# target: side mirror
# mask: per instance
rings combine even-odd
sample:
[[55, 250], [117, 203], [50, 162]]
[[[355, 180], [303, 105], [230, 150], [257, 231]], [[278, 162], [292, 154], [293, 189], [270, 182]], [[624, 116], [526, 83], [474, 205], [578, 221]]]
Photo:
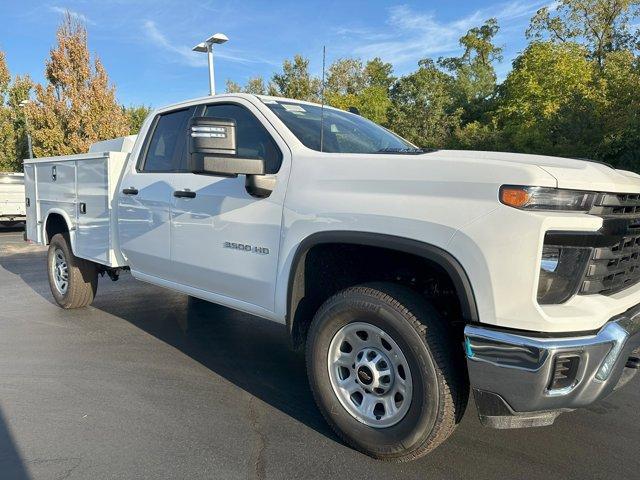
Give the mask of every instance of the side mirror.
[[226, 176], [249, 175], [265, 175], [265, 163], [263, 159], [237, 157], [236, 142], [236, 125], [234, 120], [209, 117], [195, 117], [190, 120], [189, 127], [189, 170], [195, 173], [201, 173]]

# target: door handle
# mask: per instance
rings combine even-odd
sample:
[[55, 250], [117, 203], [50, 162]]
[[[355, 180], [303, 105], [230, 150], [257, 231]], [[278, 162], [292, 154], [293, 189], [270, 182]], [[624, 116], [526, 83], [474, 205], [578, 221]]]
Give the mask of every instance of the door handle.
[[195, 198], [197, 193], [189, 190], [183, 190], [181, 191], [174, 191], [173, 196], [179, 198]]
[[130, 188], [126, 188], [122, 190], [122, 193], [128, 195], [136, 195], [139, 193], [138, 189], [132, 187]]

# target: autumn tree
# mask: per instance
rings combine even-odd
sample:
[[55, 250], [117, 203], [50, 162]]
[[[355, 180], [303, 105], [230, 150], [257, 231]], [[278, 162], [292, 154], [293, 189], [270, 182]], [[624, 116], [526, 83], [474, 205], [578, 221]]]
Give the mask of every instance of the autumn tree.
[[13, 162], [15, 161], [14, 140], [15, 132], [9, 109], [5, 104], [11, 78], [6, 62], [4, 53], [0, 51], [0, 171], [10, 171], [14, 170]]
[[46, 63], [45, 76], [48, 83], [44, 86], [37, 85], [35, 91], [37, 101], [27, 107], [27, 113], [32, 130], [34, 152], [36, 156], [61, 155], [86, 152], [91, 143], [102, 140], [129, 134], [129, 122], [127, 116], [115, 98], [115, 88], [109, 81], [106, 71], [98, 58], [91, 59], [87, 44], [87, 32], [83, 23], [67, 13], [57, 32], [57, 44], [50, 52], [50, 58]]
[[24, 111], [19, 104], [28, 97], [33, 84], [28, 76], [15, 76], [12, 80], [3, 52], [0, 52], [0, 171], [22, 171], [22, 160], [28, 157], [27, 136]]

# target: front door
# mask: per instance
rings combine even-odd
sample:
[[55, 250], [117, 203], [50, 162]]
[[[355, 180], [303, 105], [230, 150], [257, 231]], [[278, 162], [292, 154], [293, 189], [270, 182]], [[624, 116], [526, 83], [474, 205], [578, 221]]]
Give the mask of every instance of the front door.
[[141, 161], [133, 168], [128, 169], [121, 183], [121, 190], [118, 194], [118, 218], [120, 247], [134, 274], [142, 274], [167, 280], [172, 274], [171, 253], [170, 210], [175, 188], [171, 181], [180, 167], [186, 146], [186, 138], [187, 124], [194, 111], [193, 107], [164, 113], [155, 118], [140, 154]]
[[188, 196], [173, 196], [171, 200], [171, 255], [176, 282], [202, 291], [205, 298], [252, 312], [273, 311], [283, 205], [290, 160], [289, 150], [272, 126], [265, 121], [260, 111], [248, 101], [238, 100], [233, 103], [216, 103], [201, 107], [197, 115], [236, 120], [237, 155], [241, 157], [265, 159], [267, 173], [276, 175], [276, 187], [268, 198], [255, 198], [246, 191], [244, 174], [234, 178], [186, 173], [177, 175], [174, 181], [178, 192], [192, 191]]

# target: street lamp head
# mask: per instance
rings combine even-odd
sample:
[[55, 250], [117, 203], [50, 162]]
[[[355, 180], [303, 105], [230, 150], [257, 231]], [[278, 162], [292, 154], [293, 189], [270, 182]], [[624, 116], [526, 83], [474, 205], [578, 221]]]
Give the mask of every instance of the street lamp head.
[[216, 33], [205, 40], [205, 41], [198, 44], [192, 48], [192, 51], [203, 53], [208, 52], [208, 48], [214, 44], [222, 44], [228, 41], [228, 37], [222, 33]]
[[220, 44], [224, 43], [228, 41], [228, 37], [225, 34], [221, 33], [217, 33], [209, 37], [206, 41], [206, 43], [215, 44]]
[[203, 42], [201, 42], [192, 48], [192, 51], [203, 53], [205, 53], [209, 50], [208, 49], [207, 43]]

